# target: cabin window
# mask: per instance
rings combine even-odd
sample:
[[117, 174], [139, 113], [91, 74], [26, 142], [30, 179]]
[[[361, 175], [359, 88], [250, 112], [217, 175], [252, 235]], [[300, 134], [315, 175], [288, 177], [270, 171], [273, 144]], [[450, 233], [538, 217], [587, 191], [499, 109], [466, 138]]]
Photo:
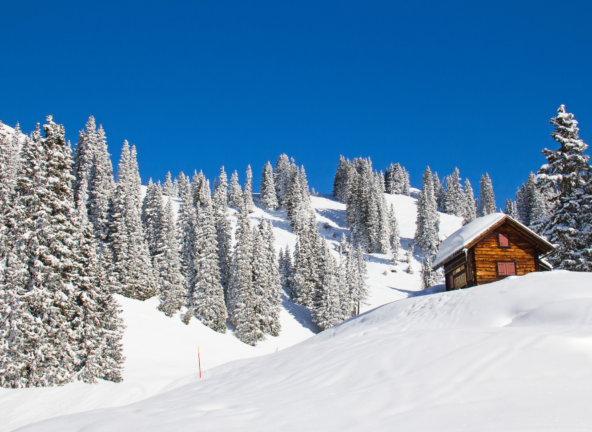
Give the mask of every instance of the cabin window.
[[498, 277], [499, 276], [507, 276], [516, 275], [516, 267], [514, 262], [497, 262]]
[[510, 247], [509, 238], [508, 234], [503, 233], [499, 233], [498, 236], [498, 238], [499, 246], [503, 248], [508, 248]]

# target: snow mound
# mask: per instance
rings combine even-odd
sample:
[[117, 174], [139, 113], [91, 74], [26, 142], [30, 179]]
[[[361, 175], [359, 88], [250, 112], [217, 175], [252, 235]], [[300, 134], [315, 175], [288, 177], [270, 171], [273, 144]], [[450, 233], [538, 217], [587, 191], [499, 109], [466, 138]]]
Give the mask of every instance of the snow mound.
[[506, 215], [502, 213], [493, 213], [488, 215], [478, 218], [463, 227], [449, 236], [440, 244], [436, 260], [433, 264], [433, 268], [439, 267], [445, 260], [459, 251], [466, 245], [470, 243], [481, 235], [490, 227], [502, 219], [506, 217]]
[[531, 431], [538, 430], [591, 430], [592, 413], [588, 407], [592, 385], [592, 274], [556, 271], [509, 278], [484, 286], [408, 299], [387, 304], [285, 350], [267, 356], [233, 362], [207, 371], [201, 380], [195, 375], [185, 380], [185, 384], [165, 393], [124, 407], [99, 410], [55, 418], [23, 428], [27, 431], [141, 431], [246, 430], [270, 431], [335, 430], [458, 431], [493, 430]]

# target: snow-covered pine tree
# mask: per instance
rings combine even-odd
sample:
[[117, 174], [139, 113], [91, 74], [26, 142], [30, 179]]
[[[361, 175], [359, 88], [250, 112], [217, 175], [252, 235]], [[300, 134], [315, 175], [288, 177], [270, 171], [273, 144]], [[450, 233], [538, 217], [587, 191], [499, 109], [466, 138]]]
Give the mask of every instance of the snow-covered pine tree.
[[213, 205], [209, 202], [200, 211], [198, 208], [198, 225], [197, 248], [198, 252], [196, 277], [189, 289], [188, 308], [199, 321], [216, 331], [222, 333], [226, 333], [226, 326], [227, 312], [224, 299], [224, 291], [220, 281], [220, 272], [218, 258], [218, 249]]
[[516, 220], [519, 220], [516, 204], [513, 200], [509, 199], [506, 199], [505, 203], [504, 214], [505, 214], [511, 217]]
[[19, 144], [20, 130], [18, 123], [12, 135], [5, 133], [2, 127], [2, 122], [0, 122], [0, 239], [2, 236], [2, 232], [6, 225], [6, 223], [2, 221], [11, 204], [16, 185], [17, 176], [20, 165], [20, 142]]
[[363, 252], [360, 246], [358, 245], [354, 253], [354, 259], [356, 270], [354, 273], [355, 283], [354, 288], [351, 293], [352, 304], [354, 308], [353, 316], [359, 315], [361, 306], [364, 305], [368, 295], [368, 287], [366, 283], [367, 271]]
[[169, 170], [166, 175], [166, 178], [164, 183], [162, 187], [162, 194], [168, 197], [173, 198], [177, 198], [174, 187], [171, 174]]
[[389, 187], [389, 194], [404, 194], [406, 178], [405, 169], [398, 163], [397, 163], [393, 165], [391, 164], [390, 172], [390, 177], [388, 181]]
[[282, 260], [280, 260], [280, 267], [281, 285], [285, 286], [289, 288], [291, 287], [291, 282], [293, 274], [292, 255], [288, 244], [283, 252]]
[[560, 105], [557, 116], [550, 120], [555, 129], [551, 135], [560, 146], [558, 150], [550, 150], [546, 148], [542, 151], [548, 161], [538, 170], [538, 176], [543, 190], [548, 189], [552, 195], [552, 210], [550, 216], [540, 224], [540, 230], [556, 248], [548, 258], [555, 267], [571, 270], [588, 271], [592, 270], [589, 250], [591, 238], [589, 232], [592, 225], [590, 219], [590, 189], [589, 182], [591, 170], [588, 156], [583, 153], [589, 147], [579, 137], [578, 122], [574, 119], [574, 115], [566, 112], [565, 105]]
[[156, 269], [156, 264], [154, 258], [164, 245], [163, 233], [164, 233], [163, 221], [164, 217], [164, 202], [162, 193], [162, 189], [160, 185], [155, 185], [150, 178], [143, 202], [142, 209], [142, 221], [147, 245], [152, 258], [152, 262]]
[[291, 184], [294, 173], [289, 159], [286, 154], [281, 154], [278, 158], [274, 171], [274, 179], [276, 190], [276, 195], [280, 206], [284, 206], [284, 200], [287, 193]]
[[75, 314], [72, 321], [78, 339], [76, 373], [77, 379], [89, 383], [96, 383], [98, 378], [118, 382], [122, 380], [121, 374], [123, 367], [123, 361], [121, 339], [123, 335], [123, 324], [119, 314], [119, 307], [112, 294], [106, 278], [102, 278], [102, 269], [93, 232], [93, 225], [88, 221], [86, 204], [87, 198], [85, 173], [83, 174], [81, 185], [78, 192], [77, 219], [79, 229], [78, 236], [77, 277], [74, 283], [77, 288], [76, 297], [73, 301]]
[[465, 208], [463, 216], [463, 225], [466, 225], [476, 219], [477, 212], [477, 208], [472, 187], [470, 182], [467, 177], [465, 180], [464, 190], [465, 200]]
[[437, 204], [437, 208], [439, 211], [443, 211], [444, 202], [445, 198], [445, 190], [442, 184], [439, 179], [437, 171], [436, 173], [435, 171], [433, 176], [434, 186], [434, 195], [436, 199]]
[[88, 197], [86, 202], [88, 217], [93, 225], [95, 237], [100, 241], [104, 241], [107, 230], [109, 203], [115, 187], [111, 160], [108, 152], [104, 129], [100, 126], [97, 132], [94, 117], [91, 116], [86, 125], [86, 129], [80, 133], [75, 153], [72, 173], [75, 178], [73, 185], [75, 201], [79, 202], [78, 197], [82, 176], [86, 178], [86, 189]]
[[230, 207], [239, 208], [241, 207], [243, 200], [243, 193], [238, 181], [238, 174], [236, 170], [231, 176], [229, 193], [228, 194], [228, 204]]
[[[275, 241], [271, 222], [267, 223], [261, 218], [258, 228], [262, 246], [261, 262], [257, 260], [257, 250], [254, 256], [255, 263], [264, 263], [265, 271], [261, 280], [260, 286], [264, 288], [263, 292], [265, 300], [262, 316], [264, 320], [263, 332], [272, 336], [278, 336], [281, 329], [280, 317], [281, 301], [281, 294], [280, 275], [278, 269], [278, 265], [275, 254], [274, 245]], [[254, 265], [254, 271], [256, 271], [258, 266]], [[257, 284], [256, 277], [254, 283]]]
[[322, 282], [317, 289], [313, 311], [313, 322], [323, 330], [333, 327], [343, 321], [338, 267], [334, 257], [332, 255], [329, 247], [324, 240], [322, 249], [323, 257]]
[[379, 229], [377, 237], [377, 242], [375, 245], [374, 250], [379, 253], [388, 253], [391, 249], [391, 242], [392, 236], [391, 232], [392, 226], [391, 214], [389, 213], [385, 197], [383, 192], [381, 192], [377, 200], [379, 204], [378, 208], [379, 224]]
[[279, 206], [275, 184], [273, 169], [269, 160], [263, 169], [260, 190], [260, 200], [266, 210], [277, 210]]
[[[193, 203], [193, 197], [188, 182], [188, 178], [184, 176], [180, 176], [179, 183], [180, 197], [181, 201], [178, 212], [176, 224], [177, 228], [177, 237], [180, 248], [180, 254], [181, 272], [185, 279], [186, 287], [192, 285], [197, 277], [197, 256], [198, 252], [197, 239], [198, 224], [196, 212], [196, 208]], [[187, 313], [184, 319], [187, 323], [193, 314]]]
[[137, 158], [137, 150], [135, 145], [132, 145], [130, 149], [130, 190], [131, 194], [130, 197], [133, 197], [135, 205], [138, 211], [138, 215], [142, 214], [141, 213], [142, 197], [142, 192], [141, 187], [142, 185]]
[[319, 271], [320, 251], [317, 247], [320, 243], [318, 231], [314, 221], [309, 221], [297, 233], [297, 243], [293, 260], [293, 271], [291, 288], [294, 302], [309, 308], [314, 306], [315, 291], [319, 278]]
[[480, 184], [480, 193], [479, 208], [478, 212], [479, 216], [483, 216], [494, 213], [497, 211], [493, 189], [492, 182], [487, 172], [486, 174], [481, 177]]
[[253, 282], [253, 262], [254, 244], [253, 233], [250, 227], [248, 212], [244, 203], [240, 209], [236, 234], [236, 244], [232, 264], [232, 274], [229, 292], [229, 311], [231, 320], [236, 327], [235, 336], [247, 344], [254, 345], [265, 337], [264, 333], [261, 328], [260, 306], [263, 299], [257, 292]]
[[168, 316], [172, 316], [185, 305], [187, 297], [187, 285], [181, 270], [180, 248], [177, 237], [177, 229], [175, 223], [175, 217], [173, 211], [171, 198], [169, 197], [163, 211], [158, 237], [159, 243], [153, 259], [155, 269], [159, 279], [159, 297], [161, 302], [158, 308]]
[[394, 209], [392, 203], [389, 210], [388, 216], [390, 227], [390, 236], [389, 241], [390, 245], [390, 249], [393, 255], [393, 261], [395, 264], [398, 262], [400, 245], [400, 233]]
[[378, 177], [379, 179], [379, 185], [381, 193], [385, 193], [386, 192], [385, 183], [385, 179], [384, 175], [382, 171], [381, 170]]
[[115, 290], [125, 296], [136, 299], [145, 300], [157, 294], [157, 285], [151, 261], [150, 253], [145, 238], [140, 213], [141, 209], [137, 204], [138, 194], [137, 196], [139, 174], [127, 141], [123, 145], [115, 192], [112, 199], [109, 214], [109, 231], [106, 239], [110, 249], [110, 274]]
[[410, 195], [410, 176], [408, 171], [404, 168], [403, 169], [403, 175], [404, 173], [403, 182], [403, 189], [402, 194], [408, 196]]
[[195, 171], [192, 186], [192, 191], [194, 203], [195, 206], [205, 206], [210, 201], [211, 197], [211, 193], [209, 180], [206, 179], [201, 169], [198, 175]]
[[346, 169], [347, 164], [344, 156], [340, 155], [337, 169], [335, 175], [333, 185], [333, 196], [338, 200], [344, 203], [346, 196], [345, 197], [346, 174]]
[[[423, 175], [422, 191], [420, 192], [417, 204], [417, 212], [415, 242], [423, 253], [428, 256], [434, 256], [437, 254], [439, 242], [439, 230], [440, 218], [437, 209], [436, 200], [434, 196], [433, 185], [433, 177], [430, 169], [428, 166]], [[464, 199], [464, 195], [461, 197]], [[453, 202], [451, 199], [449, 202]]]
[[434, 286], [438, 284], [441, 278], [441, 276], [438, 271], [432, 270], [432, 262], [429, 256], [424, 258], [422, 262], [421, 276], [422, 280], [422, 289], [426, 289], [430, 287]]
[[228, 206], [228, 181], [226, 173], [223, 166], [221, 168], [220, 173], [217, 184], [214, 189], [213, 198], [214, 204], [217, 208], [221, 208], [225, 213]]
[[176, 180], [177, 186], [177, 190], [178, 198], [182, 199], [182, 197], [186, 195], [184, 194], [190, 193], [190, 186], [189, 177], [185, 176], [183, 172], [180, 172], [180, 173]]
[[246, 206], [249, 213], [254, 213], [255, 207], [252, 196], [253, 192], [253, 179], [252, 170], [250, 165], [248, 165], [246, 173], [246, 177], [243, 194], [243, 198]]
[[80, 231], [73, 198], [71, 169], [72, 165], [70, 148], [66, 145], [64, 127], [54, 123], [52, 117], [48, 116], [48, 124], [44, 125], [45, 139], [41, 138], [38, 125], [29, 142], [22, 150], [23, 160], [17, 179], [17, 194], [7, 218], [8, 226], [6, 242], [9, 250], [3, 267], [0, 315], [0, 330], [8, 337], [0, 343], [0, 363], [3, 369], [1, 381], [4, 387], [48, 386], [64, 384], [73, 378], [79, 360], [79, 325], [73, 321], [80, 311], [74, 300], [79, 296], [78, 271], [82, 263], [78, 240]]
[[[74, 177], [73, 186], [74, 196], [75, 202], [80, 203], [79, 192], [83, 187], [86, 192], [91, 188], [89, 183], [93, 175], [95, 152], [98, 140], [94, 116], [90, 116], [85, 126], [85, 130], [80, 131], [73, 162], [72, 173]], [[83, 185], [82, 181], [83, 177], [88, 184]]]
[[464, 216], [466, 205], [465, 195], [462, 189], [460, 182], [459, 170], [456, 167], [453, 174], [446, 179], [446, 188], [445, 201], [444, 205], [447, 213], [460, 217]]

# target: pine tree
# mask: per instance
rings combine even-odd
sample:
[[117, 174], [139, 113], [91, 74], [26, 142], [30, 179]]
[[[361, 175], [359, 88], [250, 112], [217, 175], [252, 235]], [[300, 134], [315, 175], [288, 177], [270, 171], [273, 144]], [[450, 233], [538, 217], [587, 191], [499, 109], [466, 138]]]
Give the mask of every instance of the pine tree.
[[398, 260], [399, 251], [400, 247], [400, 232], [398, 226], [398, 224], [393, 206], [391, 204], [389, 212], [390, 234], [390, 240], [389, 238], [390, 245], [390, 249], [393, 255], [393, 262], [396, 264]]
[[[433, 179], [431, 171], [428, 166], [423, 175], [423, 182], [422, 191], [420, 192], [417, 204], [417, 212], [415, 242], [423, 253], [429, 256], [434, 256], [437, 254], [439, 242], [439, 230], [440, 218], [437, 209], [436, 200], [434, 196], [433, 185]], [[457, 169], [454, 173], [458, 174]], [[448, 202], [453, 203], [452, 199]], [[461, 197], [464, 199], [464, 195]]]
[[466, 225], [476, 219], [477, 209], [475, 201], [474, 194], [470, 181], [466, 178], [464, 187], [465, 203], [465, 208], [463, 216], [463, 225]]
[[446, 179], [446, 188], [445, 201], [444, 205], [447, 213], [460, 217], [464, 216], [466, 205], [466, 198], [461, 186], [459, 172], [458, 168], [455, 168], [453, 174]]
[[[179, 181], [181, 202], [179, 208], [177, 216], [177, 237], [180, 248], [180, 264], [181, 272], [185, 279], [185, 283], [187, 287], [192, 286], [197, 277], [197, 267], [198, 241], [197, 237], [198, 227], [196, 208], [193, 204], [193, 197], [189, 186], [187, 177], [182, 176]], [[187, 313], [184, 320], [188, 322], [193, 314]]]
[[243, 193], [241, 188], [238, 182], [238, 174], [236, 171], [231, 175], [230, 188], [228, 195], [228, 204], [230, 207], [239, 208], [241, 207], [243, 200]]
[[82, 186], [82, 177], [86, 178], [85, 188], [87, 193], [86, 205], [89, 219], [93, 225], [95, 237], [100, 241], [104, 241], [107, 231], [109, 203], [115, 187], [113, 176], [113, 170], [109, 153], [108, 154], [105, 132], [101, 125], [97, 131], [94, 117], [91, 116], [86, 125], [86, 129], [80, 133], [74, 159], [72, 173], [75, 178], [73, 186], [75, 201], [79, 202], [78, 195]]
[[409, 173], [404, 167], [403, 170], [404, 175], [403, 180], [403, 192], [402, 190], [403, 195], [409, 196], [410, 194], [410, 178]]
[[250, 165], [248, 165], [243, 195], [243, 199], [245, 200], [245, 204], [249, 213], [254, 213], [255, 207], [252, 196], [253, 192], [253, 179], [252, 170]]
[[516, 202], [515, 202], [510, 199], [506, 199], [504, 211], [505, 214], [511, 217], [516, 220], [519, 220], [518, 213], [516, 205]]
[[590, 263], [590, 223], [591, 205], [589, 180], [592, 169], [589, 164], [589, 156], [583, 154], [588, 147], [579, 137], [578, 122], [574, 119], [574, 115], [565, 111], [565, 105], [560, 105], [557, 116], [550, 120], [555, 129], [551, 135], [560, 146], [557, 150], [544, 149], [543, 153], [548, 161], [537, 173], [541, 183], [541, 189], [550, 191], [553, 205], [550, 216], [541, 222], [541, 231], [556, 248], [549, 257], [552, 264], [556, 267], [570, 270], [591, 271], [592, 267]]
[[213, 198], [214, 204], [217, 208], [221, 208], [225, 212], [228, 206], [228, 181], [227, 176], [225, 172], [224, 167], [221, 167], [220, 175], [219, 175], [217, 184], [214, 190]]
[[265, 209], [270, 210], [277, 210], [279, 206], [276, 190], [273, 172], [273, 169], [270, 162], [268, 161], [263, 170], [261, 183], [260, 190], [260, 199]]
[[345, 203], [346, 197], [346, 192], [345, 188], [346, 184], [346, 174], [347, 166], [345, 158], [343, 155], [340, 155], [338, 166], [335, 174], [333, 186], [333, 196], [338, 200]]
[[164, 247], [164, 239], [162, 238], [164, 231], [163, 223], [164, 215], [164, 202], [161, 187], [152, 183], [151, 178], [147, 186], [146, 196], [144, 198], [142, 208], [142, 220], [146, 241], [153, 263], [156, 269], [154, 258], [159, 252], [160, 248]]
[[280, 267], [281, 285], [285, 286], [289, 288], [291, 287], [292, 273], [293, 273], [292, 256], [290, 250], [289, 245], [286, 245], [286, 248], [282, 255], [280, 255]]
[[274, 336], [278, 336], [281, 328], [280, 319], [280, 308], [281, 302], [280, 287], [280, 278], [274, 248], [274, 238], [271, 223], [266, 223], [262, 217], [258, 226], [255, 230], [256, 231], [253, 255], [254, 253], [253, 278], [254, 287], [260, 298], [260, 308], [262, 331], [267, 334]]
[[141, 187], [142, 185], [137, 158], [137, 150], [134, 144], [130, 149], [130, 156], [129, 173], [130, 179], [130, 197], [133, 198], [138, 214], [141, 214], [142, 196], [142, 192]]
[[294, 255], [292, 285], [291, 286], [293, 295], [292, 300], [296, 303], [304, 306], [310, 308], [314, 307], [314, 301], [315, 291], [319, 277], [319, 256], [320, 252], [317, 248], [319, 235], [315, 223], [309, 222], [301, 230], [297, 232], [297, 243]]
[[190, 194], [190, 186], [189, 177], [185, 176], [183, 172], [181, 172], [176, 180], [178, 191], [178, 198], [181, 199], [187, 194]]
[[[432, 262], [429, 256], [422, 261], [421, 277], [422, 275], [422, 289], [426, 289], [438, 284], [442, 276], [436, 271], [432, 270]], [[408, 267], [411, 268], [411, 265]]]
[[220, 272], [218, 258], [218, 247], [213, 206], [209, 204], [198, 212], [198, 227], [197, 248], [198, 252], [196, 277], [189, 289], [188, 307], [195, 317], [205, 325], [220, 333], [226, 333], [226, 326], [227, 312], [224, 300], [224, 291], [220, 281]]
[[159, 295], [161, 302], [158, 309], [163, 312], [168, 316], [172, 316], [185, 305], [187, 296], [187, 289], [186, 282], [181, 271], [180, 249], [177, 237], [177, 230], [172, 205], [171, 198], [168, 198], [163, 213], [158, 237], [159, 243], [154, 255], [154, 267], [157, 273], [159, 280]]
[[276, 189], [276, 195], [280, 206], [284, 206], [284, 200], [289, 188], [293, 178], [293, 171], [288, 156], [285, 154], [281, 154], [278, 158], [274, 171], [274, 181]]
[[164, 183], [162, 187], [162, 191], [163, 195], [164, 195], [171, 198], [177, 198], [172, 179], [170, 171], [168, 171], [166, 175], [166, 178]]
[[198, 175], [198, 172], [194, 172], [192, 187], [193, 200], [195, 206], [205, 206], [209, 202], [211, 198], [211, 194], [209, 180], [206, 179], [201, 170]]
[[111, 255], [110, 272], [116, 291], [128, 297], [141, 300], [145, 300], [155, 295], [157, 291], [157, 287], [148, 247], [146, 243], [140, 215], [140, 208], [137, 204], [137, 195], [139, 174], [137, 170], [137, 163], [134, 163], [134, 155], [126, 141], [123, 146], [121, 159], [118, 169], [118, 177], [115, 192], [111, 204], [109, 215], [109, 229], [107, 237]]
[[2, 275], [0, 330], [6, 337], [0, 344], [0, 363], [3, 371], [0, 381], [6, 387], [50, 386], [63, 384], [74, 378], [75, 368], [80, 362], [79, 326], [75, 318], [80, 315], [80, 309], [74, 300], [80, 291], [78, 273], [82, 263], [78, 240], [80, 234], [71, 185], [71, 154], [65, 140], [65, 132], [63, 126], [55, 124], [50, 115], [44, 128], [45, 138], [41, 139], [39, 125], [32, 135], [31, 140], [23, 149], [23, 162], [17, 178], [17, 194], [7, 218], [8, 226], [5, 241], [8, 247]]
[[497, 211], [493, 189], [492, 183], [490, 178], [487, 173], [481, 177], [480, 186], [480, 193], [479, 210], [478, 215], [483, 216], [494, 213]]
[[248, 344], [254, 345], [265, 337], [261, 327], [260, 305], [261, 299], [258, 295], [253, 283], [253, 263], [254, 243], [253, 234], [251, 230], [246, 206], [243, 204], [240, 209], [236, 234], [236, 244], [232, 264], [232, 276], [229, 291], [229, 311], [231, 320], [236, 327], [235, 334], [240, 340]]
[[445, 190], [442, 184], [439, 179], [437, 172], [434, 172], [433, 178], [434, 184], [434, 195], [436, 199], [437, 205], [437, 209], [440, 211], [444, 211], [445, 191]]
[[366, 284], [366, 279], [367, 271], [363, 253], [361, 247], [358, 245], [353, 255], [356, 269], [354, 273], [355, 284], [351, 293], [352, 302], [354, 309], [353, 315], [355, 316], [359, 315], [361, 306], [364, 305], [368, 295], [368, 287]]
[[79, 226], [78, 239], [77, 276], [75, 284], [78, 288], [74, 303], [75, 316], [72, 320], [78, 339], [78, 352], [76, 368], [76, 375], [78, 379], [88, 383], [96, 383], [98, 378], [118, 382], [122, 380], [121, 374], [123, 367], [123, 361], [121, 339], [123, 335], [123, 324], [119, 315], [120, 311], [116, 301], [111, 294], [111, 289], [103, 275], [100, 259], [97, 253], [97, 247], [93, 233], [93, 228], [88, 219], [86, 206], [87, 198], [86, 187], [87, 183], [84, 173], [79, 191], [77, 210], [77, 221]]
[[333, 327], [343, 321], [340, 289], [339, 280], [339, 274], [337, 264], [326, 242], [324, 242], [323, 249], [323, 260], [322, 283], [317, 290], [313, 312], [313, 322], [323, 330]]

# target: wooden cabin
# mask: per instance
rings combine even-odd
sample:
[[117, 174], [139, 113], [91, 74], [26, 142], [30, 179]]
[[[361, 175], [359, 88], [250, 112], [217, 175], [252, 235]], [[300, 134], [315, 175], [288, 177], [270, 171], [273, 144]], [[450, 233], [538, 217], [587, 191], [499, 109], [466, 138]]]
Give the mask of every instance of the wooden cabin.
[[554, 249], [553, 245], [516, 220], [502, 213], [496, 213], [479, 218], [452, 234], [440, 244], [438, 254], [432, 268], [436, 269], [444, 265], [446, 290], [454, 290], [494, 282], [513, 275], [522, 275], [537, 271], [546, 271], [552, 269], [550, 265], [540, 258]]

